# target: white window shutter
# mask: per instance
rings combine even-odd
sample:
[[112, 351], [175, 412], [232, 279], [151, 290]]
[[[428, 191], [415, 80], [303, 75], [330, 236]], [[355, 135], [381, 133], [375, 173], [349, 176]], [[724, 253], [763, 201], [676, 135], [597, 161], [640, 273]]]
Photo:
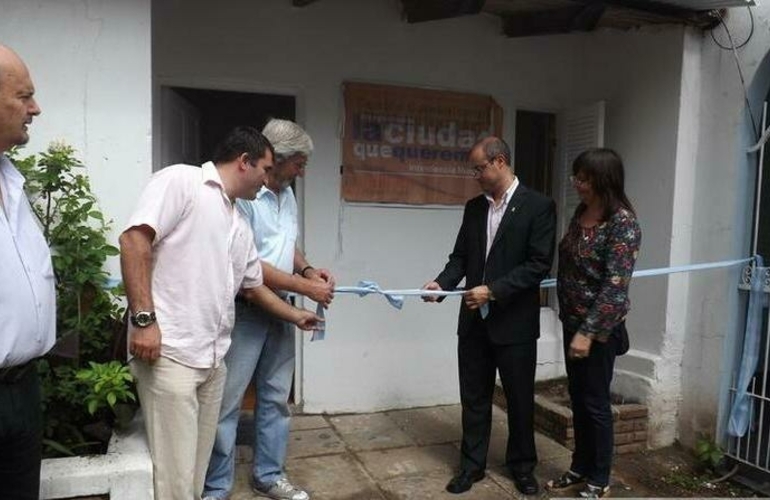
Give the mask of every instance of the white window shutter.
[[575, 158], [586, 149], [604, 146], [605, 100], [588, 105], [568, 110], [564, 114], [562, 145], [562, 160], [560, 180], [561, 190], [560, 216], [563, 235], [565, 233], [570, 220], [576, 208], [580, 201], [569, 179], [572, 174], [572, 164]]

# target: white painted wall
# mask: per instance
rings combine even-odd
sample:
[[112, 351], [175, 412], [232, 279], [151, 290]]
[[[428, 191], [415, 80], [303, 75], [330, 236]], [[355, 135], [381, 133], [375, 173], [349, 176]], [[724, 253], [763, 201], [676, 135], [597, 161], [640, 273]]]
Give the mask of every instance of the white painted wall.
[[[750, 254], [751, 220], [756, 163], [756, 156], [746, 156], [745, 149], [752, 141], [742, 87], [732, 52], [719, 49], [708, 36], [703, 36], [699, 55], [701, 96], [698, 113], [699, 131], [694, 188], [697, 194], [693, 199], [691, 261], [703, 261], [745, 257]], [[728, 387], [735, 359], [740, 354], [743, 320], [740, 296], [736, 288], [739, 276], [739, 268], [731, 271], [693, 275], [689, 284], [688, 319], [682, 373], [683, 386], [678, 439], [689, 445], [693, 445], [699, 433], [715, 436], [723, 432]], [[766, 58], [770, 41], [770, 7], [764, 2], [753, 8], [756, 24], [753, 38], [746, 47], [738, 51], [754, 113], [760, 113], [762, 104], [770, 88], [770, 64]], [[727, 22], [737, 43], [744, 41], [749, 30], [749, 18], [746, 9], [731, 9]], [[730, 44], [720, 27], [715, 34], [723, 44]]]
[[[30, 130], [31, 140], [26, 149], [29, 154], [45, 149], [51, 140], [63, 140], [77, 149], [79, 157], [87, 167], [93, 187], [104, 213], [116, 221], [112, 232], [116, 236], [132, 209], [136, 198], [151, 172], [151, 91], [150, 0], [133, 0], [129, 2], [117, 0], [1, 0], [0, 5], [0, 41], [16, 50], [29, 66], [36, 89], [36, 98], [42, 109], [42, 115], [36, 118]], [[115, 273], [120, 267], [114, 258], [109, 267]]]
[[[667, 28], [660, 30], [653, 28], [637, 34], [605, 33], [602, 45], [604, 50], [596, 51], [596, 70], [609, 80], [607, 145], [620, 151], [626, 165], [626, 181], [628, 194], [636, 208], [642, 227], [642, 248], [636, 269], [656, 268], [688, 262], [673, 253], [672, 227], [678, 215], [674, 208], [675, 197], [680, 187], [677, 176], [680, 169], [687, 171], [691, 164], [684, 164], [678, 157], [681, 97], [683, 32], [680, 28]], [[680, 380], [677, 371], [676, 333], [678, 312], [667, 307], [681, 295], [672, 289], [677, 278], [659, 277], [633, 280], [631, 290], [632, 307], [628, 322], [633, 350], [616, 361], [615, 390], [633, 399], [646, 402], [650, 407], [652, 435], [659, 436], [664, 432], [674, 433], [673, 420], [668, 416], [676, 414]], [[609, 68], [601, 69], [608, 59], [615, 63]]]
[[[346, 79], [432, 87], [491, 94], [501, 103], [507, 116], [505, 138], [512, 139], [515, 108], [555, 111], [601, 99], [608, 100], [608, 145], [618, 148], [627, 159], [629, 192], [639, 208], [645, 240], [639, 267], [664, 266], [669, 262], [683, 36], [681, 27], [506, 40], [498, 19], [484, 15], [413, 25], [401, 21], [397, 0], [354, 2], [323, 0], [300, 10], [281, 0], [254, 2], [242, 0], [214, 4], [201, 0], [157, 2], [153, 5], [153, 64], [156, 83], [287, 93], [298, 95], [299, 117], [318, 146], [300, 189], [304, 197], [305, 248], [312, 262], [333, 268], [341, 284], [353, 284], [360, 279], [371, 279], [391, 288], [418, 287], [436, 275], [445, 262], [460, 223], [460, 209], [408, 209], [339, 204], [341, 82]], [[432, 306], [411, 299], [399, 313], [382, 298], [339, 296], [328, 314], [328, 339], [321, 343], [304, 342], [302, 383], [305, 411], [359, 411], [457, 402], [458, 396], [455, 346], [457, 298]], [[651, 281], [634, 284], [631, 325], [637, 350], [624, 369], [639, 369], [645, 381], [637, 397], [645, 399], [654, 379], [666, 327], [667, 281]], [[541, 343], [541, 352], [558, 353], [556, 323], [547, 315], [550, 343]], [[543, 373], [553, 373], [553, 366], [543, 358]]]

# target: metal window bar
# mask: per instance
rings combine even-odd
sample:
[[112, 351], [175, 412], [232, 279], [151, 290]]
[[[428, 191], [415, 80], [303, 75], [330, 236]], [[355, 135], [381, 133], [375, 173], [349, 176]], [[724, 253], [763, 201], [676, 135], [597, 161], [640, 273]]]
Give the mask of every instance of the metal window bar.
[[[765, 331], [764, 339], [765, 341], [764, 358], [758, 368], [763, 371], [763, 377], [761, 380], [762, 393], [766, 395], [768, 394], [767, 388], [768, 360], [770, 353], [770, 349], [767, 341], [768, 339], [768, 332], [770, 332], [770, 321], [767, 321], [768, 327]], [[763, 448], [763, 437], [764, 439], [764, 450], [770, 449], [768, 442], [769, 436], [765, 436], [760, 432], [757, 448], [756, 457], [755, 459], [756, 463], [760, 463], [760, 455]], [[770, 398], [765, 397], [760, 401], [759, 422], [765, 422], [765, 408]], [[766, 466], [770, 464], [767, 463], [767, 459], [765, 459]], [[770, 412], [770, 407], [767, 411]]]
[[[760, 344], [761, 351], [758, 365], [747, 392], [751, 403], [751, 419], [748, 430], [744, 436], [738, 437], [731, 436], [728, 441], [726, 454], [735, 460], [741, 463], [770, 474], [770, 310], [765, 304], [763, 312], [762, 338]], [[763, 292], [767, 301], [770, 296], [770, 268], [764, 268], [748, 266], [744, 269], [739, 289], [748, 292], [750, 288], [751, 275], [755, 272], [763, 273]], [[736, 370], [733, 374], [730, 392], [731, 405], [738, 391]]]

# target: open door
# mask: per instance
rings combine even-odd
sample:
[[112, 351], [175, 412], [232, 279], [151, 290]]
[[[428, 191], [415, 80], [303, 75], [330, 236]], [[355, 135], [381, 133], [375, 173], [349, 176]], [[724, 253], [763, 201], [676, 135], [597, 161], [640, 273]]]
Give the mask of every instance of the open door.
[[201, 118], [199, 110], [191, 103], [172, 88], [161, 87], [161, 134], [160, 139], [161, 155], [159, 168], [180, 163], [199, 165], [201, 161], [200, 156], [200, 138]]

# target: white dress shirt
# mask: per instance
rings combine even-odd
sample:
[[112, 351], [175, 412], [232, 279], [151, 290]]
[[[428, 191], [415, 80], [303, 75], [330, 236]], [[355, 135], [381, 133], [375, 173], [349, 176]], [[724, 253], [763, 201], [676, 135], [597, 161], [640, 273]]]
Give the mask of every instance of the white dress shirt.
[[489, 253], [498, 229], [506, 210], [508, 204], [512, 196], [519, 184], [518, 178], [514, 176], [514, 179], [510, 187], [507, 189], [499, 203], [496, 205], [493, 198], [485, 193], [485, 197], [489, 203], [487, 223], [486, 257]]
[[200, 168], [188, 165], [174, 165], [155, 173], [143, 192], [127, 227], [146, 225], [156, 231], [153, 247], [152, 293], [157, 320], [161, 333], [161, 355], [192, 368], [211, 368], [219, 365], [230, 345], [230, 335], [234, 320], [234, 300], [239, 288], [253, 288], [262, 285], [262, 271], [249, 224], [227, 197], [219, 173], [213, 163], [209, 162]]
[[37, 220], [23, 190], [25, 179], [5, 156], [0, 155], [0, 188], [4, 210], [0, 210], [0, 368], [20, 365], [49, 351], [56, 341], [56, 312], [55, 281], [50, 252]]

